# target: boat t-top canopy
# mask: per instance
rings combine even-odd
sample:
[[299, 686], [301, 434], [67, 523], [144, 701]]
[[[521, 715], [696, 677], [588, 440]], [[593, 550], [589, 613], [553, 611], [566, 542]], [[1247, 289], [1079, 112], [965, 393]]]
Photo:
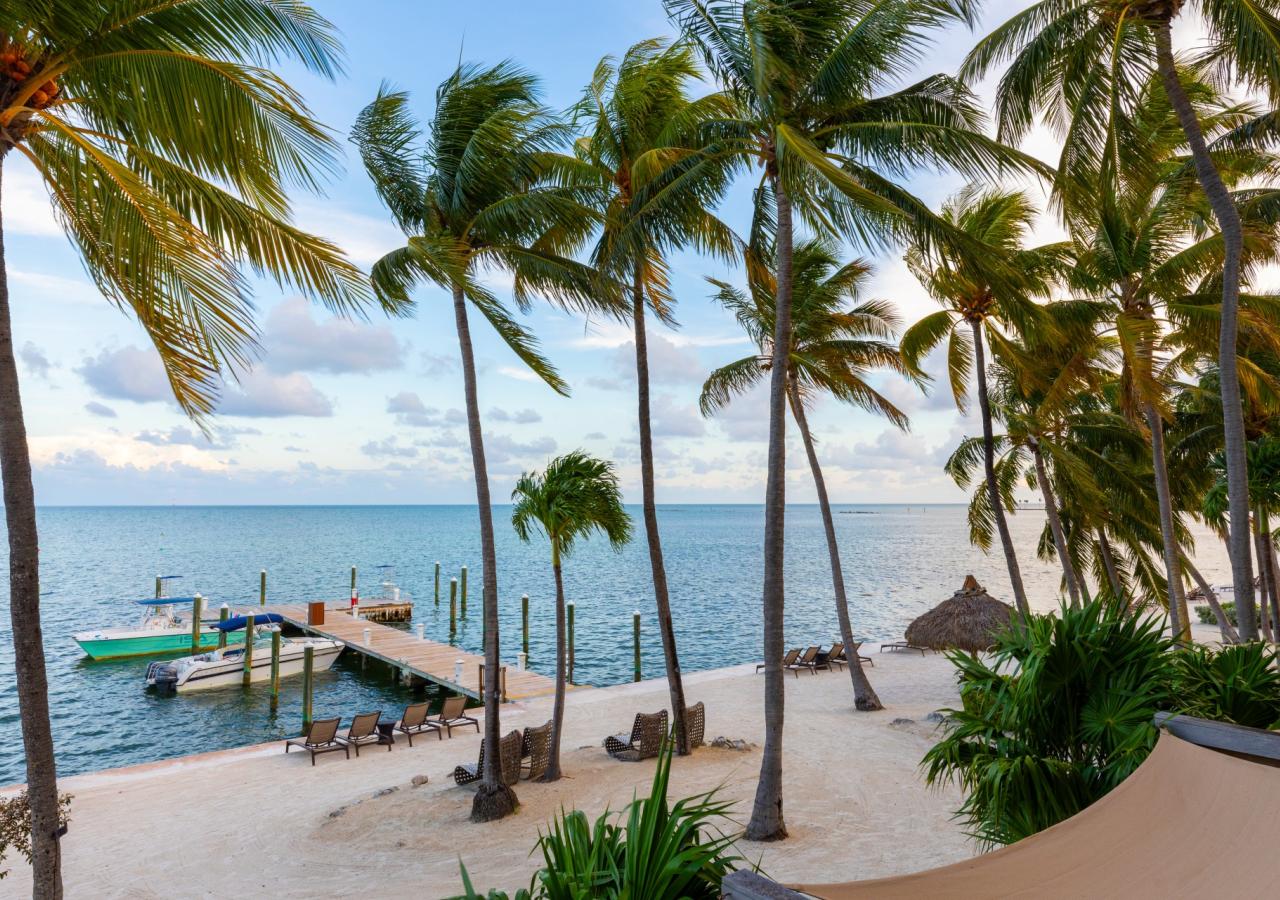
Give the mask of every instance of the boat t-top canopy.
[[[246, 628], [249, 622], [250, 616], [235, 616], [219, 622], [214, 626], [219, 630], [225, 632], [237, 631]], [[285, 621], [281, 615], [274, 613], [263, 613], [252, 616], [255, 626], [270, 624], [280, 624]]]
[[135, 601], [139, 605], [149, 606], [180, 605], [191, 604], [195, 602], [195, 597], [152, 597]]

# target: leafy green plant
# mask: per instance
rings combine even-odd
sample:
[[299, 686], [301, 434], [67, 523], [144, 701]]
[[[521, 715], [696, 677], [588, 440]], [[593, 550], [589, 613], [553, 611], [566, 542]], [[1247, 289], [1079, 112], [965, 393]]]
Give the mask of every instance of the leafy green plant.
[[545, 865], [534, 875], [529, 888], [511, 895], [497, 890], [481, 895], [474, 888], [464, 865], [461, 872], [465, 894], [452, 900], [620, 900], [624, 898], [645, 898], [649, 900], [718, 899], [722, 879], [743, 860], [731, 851], [738, 834], [724, 834], [712, 822], [727, 818], [733, 804], [717, 799], [715, 790], [667, 803], [673, 741], [668, 739], [660, 756], [649, 796], [631, 800], [620, 818], [606, 809], [592, 825], [581, 810], [563, 811], [539, 837], [535, 850], [541, 851]]
[[1106, 794], [1139, 766], [1155, 743], [1154, 712], [1171, 707], [1173, 660], [1158, 617], [1128, 617], [1111, 604], [1096, 600], [1077, 609], [1062, 607], [1056, 617], [1035, 617], [999, 636], [990, 661], [960, 652], [949, 655], [960, 679], [961, 709], [950, 711], [946, 735], [922, 760], [930, 784], [948, 780], [962, 786], [966, 797], [958, 812], [974, 837], [987, 846], [1011, 843], [1071, 816]]
[[[15, 849], [30, 863], [32, 859], [31, 832], [32, 826], [30, 805], [26, 791], [9, 798], [0, 798], [0, 863], [11, 848]], [[69, 809], [72, 798], [71, 794], [61, 794], [58, 799], [60, 826], [65, 827], [69, 821]], [[6, 869], [0, 868], [0, 879], [6, 877], [10, 872]]]
[[[1208, 605], [1196, 605], [1195, 610], [1201, 624], [1217, 625], [1212, 609]], [[1232, 626], [1238, 626], [1238, 619], [1234, 602], [1228, 601], [1220, 604], [1224, 614]], [[1260, 617], [1261, 613], [1259, 605], [1255, 603], [1255, 616]]]
[[1259, 641], [1225, 647], [1216, 651], [1199, 646], [1175, 654], [1174, 684], [1179, 710], [1195, 716], [1259, 728], [1280, 728], [1280, 673], [1276, 651]]

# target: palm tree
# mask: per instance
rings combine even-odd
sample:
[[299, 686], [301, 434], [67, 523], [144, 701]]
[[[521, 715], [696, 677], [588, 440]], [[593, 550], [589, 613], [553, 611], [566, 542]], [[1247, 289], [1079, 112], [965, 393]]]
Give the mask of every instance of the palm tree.
[[[925, 317], [905, 331], [901, 343], [903, 357], [917, 373], [926, 355], [946, 340], [949, 383], [958, 409], [967, 411], [971, 367], [976, 379], [978, 401], [983, 430], [983, 456], [987, 501], [1002, 545], [1016, 606], [1025, 617], [1030, 610], [1015, 549], [1009, 532], [995, 466], [995, 449], [984, 342], [998, 358], [1012, 359], [1015, 353], [1001, 329], [1023, 332], [1034, 329], [1042, 316], [1033, 299], [1048, 293], [1062, 264], [1065, 247], [1059, 243], [1033, 248], [1022, 247], [1038, 212], [1024, 192], [967, 186], [944, 205], [942, 217], [975, 241], [974, 251], [957, 253], [947, 248], [932, 250], [920, 241], [911, 247], [907, 259], [911, 270], [943, 308]], [[1018, 275], [999, 286], [993, 284], [989, 259], [1007, 260]]]
[[683, 755], [690, 751], [685, 728], [685, 702], [655, 501], [649, 367], [646, 327], [647, 309], [671, 325], [674, 300], [669, 288], [667, 254], [686, 245], [726, 255], [736, 244], [730, 231], [707, 210], [722, 192], [726, 174], [723, 164], [698, 151], [690, 139], [699, 123], [727, 112], [727, 99], [719, 93], [691, 101], [685, 91], [699, 75], [689, 48], [648, 39], [630, 47], [619, 63], [608, 57], [601, 61], [575, 112], [575, 120], [586, 123], [587, 134], [576, 142], [577, 156], [590, 166], [608, 192], [602, 231], [591, 257], [600, 272], [629, 286], [635, 345], [643, 517], [678, 750]]
[[[385, 255], [373, 267], [370, 280], [378, 297], [407, 305], [411, 287], [420, 279], [441, 286], [451, 293], [462, 365], [468, 427], [480, 524], [486, 672], [499, 670], [497, 574], [490, 493], [480, 417], [475, 362], [468, 321], [468, 305], [479, 311], [514, 353], [556, 392], [567, 395], [567, 386], [537, 348], [537, 342], [476, 276], [487, 268], [502, 268], [514, 274], [514, 302], [525, 309], [534, 293], [581, 308], [606, 288], [589, 268], [565, 256], [583, 242], [598, 220], [590, 207], [590, 187], [571, 181], [576, 162], [554, 151], [565, 140], [565, 130], [538, 102], [537, 79], [507, 62], [490, 68], [462, 65], [440, 85], [425, 148], [415, 148], [420, 133], [407, 108], [408, 95], [384, 88], [358, 118], [352, 136], [377, 192], [408, 239], [406, 245]], [[516, 807], [516, 794], [499, 779], [498, 754], [489, 752], [471, 814], [475, 822], [502, 818]], [[485, 741], [494, 748], [500, 741], [498, 678], [485, 683]]]
[[527, 543], [538, 530], [549, 539], [556, 590], [556, 684], [550, 757], [543, 781], [555, 781], [561, 777], [560, 755], [567, 674], [565, 595], [562, 574], [562, 560], [570, 555], [578, 541], [598, 532], [606, 537], [616, 551], [631, 540], [631, 522], [623, 506], [617, 477], [612, 463], [594, 458], [580, 450], [571, 452], [550, 461], [543, 473], [523, 473], [513, 492], [512, 524], [520, 539]]
[[[266, 3], [247, 0], [7, 0], [0, 9], [0, 46], [5, 71], [0, 83], [0, 177], [11, 159], [25, 159], [44, 183], [56, 215], [103, 295], [140, 322], [159, 354], [176, 402], [198, 421], [214, 410], [224, 376], [246, 366], [254, 356], [255, 330], [246, 267], [317, 298], [337, 311], [356, 312], [368, 295], [358, 271], [346, 261], [336, 246], [293, 227], [285, 187], [289, 182], [313, 189], [338, 166], [337, 146], [291, 88], [263, 64], [291, 59], [323, 77], [338, 72], [339, 46], [330, 24], [304, 3]], [[40, 622], [37, 529], [29, 453], [15, 360], [5, 259], [0, 251], [0, 453], [7, 527], [16, 677], [32, 820], [33, 891], [36, 897], [61, 897], [56, 780]]]
[[[1027, 168], [1028, 160], [980, 133], [981, 111], [966, 88], [941, 74], [886, 94], [879, 91], [922, 58], [933, 28], [956, 21], [972, 22], [973, 10], [967, 0], [926, 4], [896, 0], [865, 6], [841, 0], [664, 0], [665, 8], [734, 103], [735, 112], [711, 123], [704, 131], [709, 151], [743, 167], [757, 163], [763, 171], [754, 193], [757, 225], [776, 235], [774, 261], [777, 282], [774, 346], [790, 346], [794, 214], [819, 232], [849, 235], [874, 245], [913, 229], [943, 239], [957, 236], [893, 178], [920, 164], [949, 165], [968, 175], [993, 174], [1007, 164]], [[765, 674], [765, 736], [760, 775], [746, 837], [768, 841], [785, 837], [781, 775], [784, 708], [783, 656], [786, 364], [771, 369], [762, 589]]]
[[[845, 647], [855, 647], [838, 544], [828, 494], [805, 411], [817, 395], [825, 392], [845, 403], [883, 415], [903, 430], [909, 425], [905, 414], [866, 380], [871, 370], [883, 368], [906, 375], [906, 369], [895, 347], [888, 343], [897, 321], [888, 303], [880, 301], [857, 302], [870, 268], [860, 260], [840, 265], [834, 243], [816, 238], [798, 245], [793, 255], [792, 342], [788, 355], [788, 403], [804, 444], [815, 484], [828, 547], [838, 619]], [[769, 273], [756, 268], [751, 279], [749, 295], [723, 281], [709, 279], [717, 289], [715, 298], [732, 312], [760, 352], [727, 364], [711, 373], [702, 390], [700, 405], [704, 415], [710, 415], [766, 377], [774, 365], [773, 334], [776, 279]], [[848, 656], [856, 710], [877, 710], [883, 707], [854, 652]]]
[[1221, 396], [1230, 505], [1230, 550], [1235, 595], [1241, 602], [1241, 636], [1247, 640], [1256, 639], [1250, 599], [1253, 595], [1246, 449], [1240, 383], [1236, 366], [1240, 278], [1246, 236], [1239, 211], [1206, 142], [1204, 129], [1172, 50], [1171, 22], [1185, 9], [1202, 25], [1210, 59], [1249, 88], [1274, 91], [1280, 83], [1280, 54], [1275, 51], [1274, 11], [1246, 0], [1206, 0], [1184, 5], [1183, 0], [1157, 0], [1129, 5], [1107, 0], [1041, 0], [997, 28], [972, 50], [961, 71], [965, 78], [978, 78], [1006, 59], [1012, 62], [1000, 81], [996, 99], [1001, 138], [1015, 145], [1041, 115], [1068, 133], [1081, 159], [1116, 153], [1105, 126], [1110, 111], [1128, 102], [1151, 73], [1156, 73], [1185, 136], [1195, 173], [1221, 232], [1221, 309], [1218, 333], [1218, 364], [1223, 374]]

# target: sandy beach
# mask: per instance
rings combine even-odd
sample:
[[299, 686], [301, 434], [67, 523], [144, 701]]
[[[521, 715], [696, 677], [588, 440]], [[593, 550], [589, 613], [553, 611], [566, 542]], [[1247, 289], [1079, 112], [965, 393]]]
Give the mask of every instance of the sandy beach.
[[[606, 807], [617, 809], [650, 784], [655, 762], [616, 763], [599, 746], [604, 735], [628, 728], [633, 714], [667, 707], [665, 680], [573, 692], [568, 698], [563, 766], [568, 776], [554, 785], [519, 784], [520, 812], [494, 825], [468, 822], [472, 791], [454, 786], [448, 775], [458, 762], [475, 762], [480, 736], [456, 730], [452, 739], [419, 738], [411, 749], [401, 736], [392, 751], [367, 747], [358, 759], [329, 753], [312, 767], [306, 754], [289, 753], [275, 743], [66, 778], [60, 784], [75, 797], [63, 851], [67, 896], [150, 898], [176, 896], [315, 897], [370, 891], [444, 898], [461, 890], [458, 860], [465, 862], [478, 889], [526, 887], [539, 861], [529, 856], [539, 829], [560, 807], [582, 809], [592, 818]], [[787, 679], [785, 794], [789, 840], [776, 844], [739, 843], [739, 852], [779, 879], [843, 880], [901, 873], [962, 859], [977, 851], [950, 816], [960, 800], [956, 791], [928, 789], [916, 769], [934, 727], [925, 716], [957, 701], [950, 665], [939, 655], [880, 653], [871, 648], [873, 683], [888, 709], [874, 714], [853, 713], [848, 674], [824, 672]], [[761, 743], [763, 678], [749, 665], [687, 675], [687, 695], [707, 706], [707, 740], [721, 736]], [[672, 796], [682, 796], [720, 786], [745, 823], [759, 765], [759, 748], [742, 751], [705, 747], [673, 765]], [[503, 730], [541, 723], [549, 717], [550, 699], [503, 707]], [[0, 895], [29, 895], [29, 871], [21, 859], [11, 860]], [[422, 774], [430, 783], [414, 788], [411, 779]]]

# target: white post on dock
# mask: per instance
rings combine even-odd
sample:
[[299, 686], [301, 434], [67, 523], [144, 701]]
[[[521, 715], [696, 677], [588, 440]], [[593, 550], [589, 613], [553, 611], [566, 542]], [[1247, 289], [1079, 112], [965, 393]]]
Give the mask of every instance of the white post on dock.
[[424, 623], [419, 622], [416, 626], [416, 633], [419, 640], [424, 640], [424, 630], [425, 626]]
[[523, 652], [518, 653], [517, 667], [518, 671], [525, 671], [527, 663], [527, 653]]
[[462, 674], [464, 662], [462, 659], [455, 660], [454, 675], [454, 680], [456, 684], [460, 684], [462, 679]]
[[365, 646], [369, 646], [371, 642], [371, 629], [367, 628], [363, 628], [363, 642]]

